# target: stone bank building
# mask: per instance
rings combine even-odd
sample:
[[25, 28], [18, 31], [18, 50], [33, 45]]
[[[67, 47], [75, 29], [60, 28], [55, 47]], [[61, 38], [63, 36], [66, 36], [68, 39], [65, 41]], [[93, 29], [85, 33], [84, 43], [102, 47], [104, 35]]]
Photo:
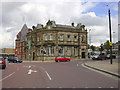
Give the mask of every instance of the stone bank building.
[[53, 60], [58, 56], [62, 56], [69, 57], [74, 60], [75, 59], [84, 59], [88, 58], [88, 46], [87, 33], [87, 29], [85, 29], [85, 25], [80, 24], [80, 23], [75, 26], [73, 22], [71, 25], [66, 25], [56, 24], [55, 21], [48, 20], [48, 21], [44, 27], [42, 24], [39, 24], [35, 27], [34, 25], [32, 31], [27, 33], [26, 37], [27, 39], [25, 51], [26, 53], [26, 60], [38, 60], [40, 61]]

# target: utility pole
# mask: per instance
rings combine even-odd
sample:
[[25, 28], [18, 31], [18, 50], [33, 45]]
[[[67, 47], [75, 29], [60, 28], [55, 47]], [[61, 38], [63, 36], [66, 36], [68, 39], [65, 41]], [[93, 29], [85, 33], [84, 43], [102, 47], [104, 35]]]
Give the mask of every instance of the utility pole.
[[91, 29], [89, 29], [89, 50], [90, 48], [89, 56], [91, 59], [91, 53], [92, 55], [91, 48], [91, 37], [90, 33]]
[[111, 27], [111, 20], [110, 13], [111, 15], [110, 10], [109, 8], [108, 10], [109, 22], [109, 28], [110, 40], [110, 44], [109, 42], [110, 46], [110, 62], [112, 65], [112, 40]]

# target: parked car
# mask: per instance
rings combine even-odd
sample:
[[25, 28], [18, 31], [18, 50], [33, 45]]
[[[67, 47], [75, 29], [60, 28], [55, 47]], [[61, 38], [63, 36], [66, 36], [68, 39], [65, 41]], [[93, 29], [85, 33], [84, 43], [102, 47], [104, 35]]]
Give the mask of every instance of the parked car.
[[20, 58], [16, 57], [9, 57], [8, 60], [9, 64], [10, 62], [17, 63], [22, 63], [22, 60]]
[[0, 57], [0, 69], [5, 69], [6, 67], [6, 62], [4, 58], [2, 57]]
[[[112, 59], [116, 59], [116, 57], [113, 53], [112, 55]], [[111, 57], [109, 53], [107, 56], [107, 59], [110, 59]]]
[[67, 58], [63, 56], [57, 56], [55, 59], [56, 62], [59, 62], [70, 61], [70, 58]]
[[106, 60], [106, 56], [103, 52], [102, 54], [94, 55], [93, 54], [92, 60]]

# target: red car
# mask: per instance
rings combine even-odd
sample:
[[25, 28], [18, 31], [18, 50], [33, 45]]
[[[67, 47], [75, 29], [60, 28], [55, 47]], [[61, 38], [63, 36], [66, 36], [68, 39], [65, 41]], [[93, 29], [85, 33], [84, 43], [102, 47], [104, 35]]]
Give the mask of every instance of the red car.
[[0, 69], [5, 69], [6, 67], [6, 62], [4, 58], [2, 57], [0, 57]]
[[59, 56], [55, 58], [56, 63], [57, 62], [70, 61], [70, 58], [66, 58], [63, 56]]

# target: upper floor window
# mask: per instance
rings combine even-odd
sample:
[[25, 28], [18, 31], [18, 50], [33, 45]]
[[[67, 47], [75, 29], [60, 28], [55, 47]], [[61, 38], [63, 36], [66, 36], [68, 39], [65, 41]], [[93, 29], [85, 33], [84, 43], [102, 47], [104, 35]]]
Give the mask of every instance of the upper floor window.
[[50, 25], [49, 27], [48, 25], [48, 29], [51, 29]]
[[74, 41], [78, 41], [77, 36], [74, 36]]
[[82, 40], [80, 41], [85, 42], [86, 39], [84, 35], [82, 36]]
[[45, 38], [46, 42], [48, 39], [48, 35], [46, 33]]
[[40, 36], [38, 36], [37, 39], [37, 41], [40, 41]]
[[52, 33], [50, 36], [50, 40], [54, 40], [54, 35]]
[[63, 34], [60, 34], [59, 40], [62, 41], [63, 41]]
[[70, 41], [70, 35], [67, 36], [67, 41]]

